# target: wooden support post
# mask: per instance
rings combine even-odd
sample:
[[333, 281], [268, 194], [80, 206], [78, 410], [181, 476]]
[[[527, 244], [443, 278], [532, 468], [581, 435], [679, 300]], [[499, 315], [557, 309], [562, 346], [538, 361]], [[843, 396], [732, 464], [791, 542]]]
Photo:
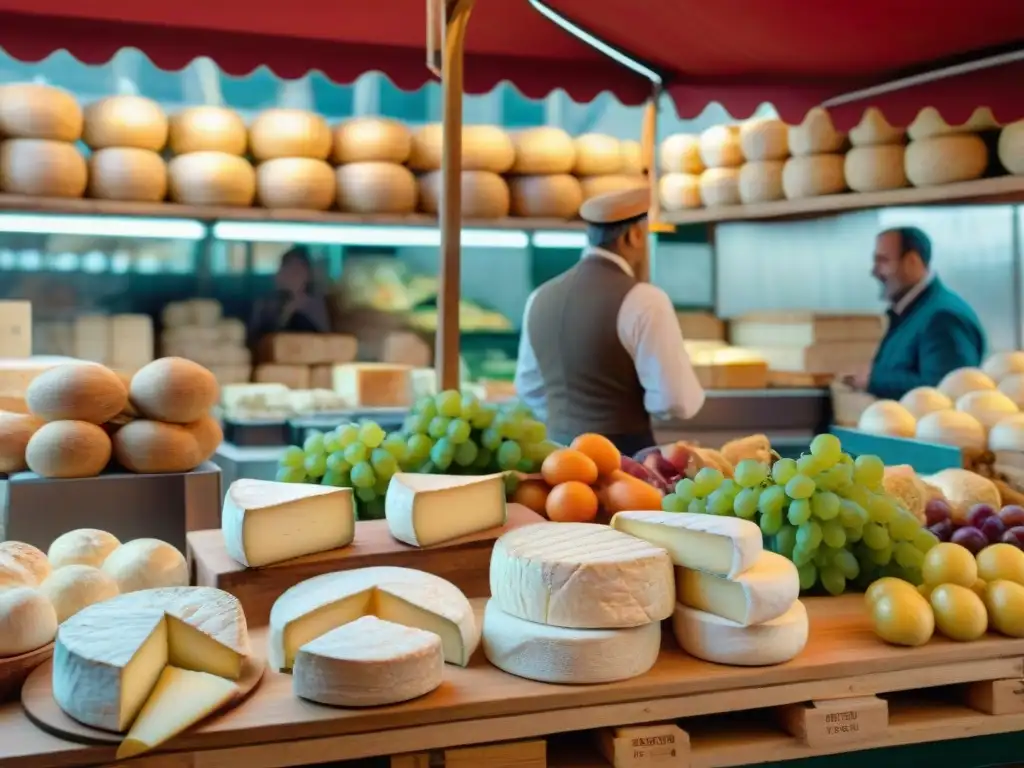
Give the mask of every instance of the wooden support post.
[[660, 105], [661, 89], [656, 86], [645, 106], [641, 137], [641, 153], [643, 167], [647, 174], [651, 191], [651, 206], [649, 216], [649, 228], [651, 232], [660, 233], [670, 233], [675, 231], [675, 227], [662, 221], [659, 195], [658, 191], [660, 174], [657, 162], [657, 123]]

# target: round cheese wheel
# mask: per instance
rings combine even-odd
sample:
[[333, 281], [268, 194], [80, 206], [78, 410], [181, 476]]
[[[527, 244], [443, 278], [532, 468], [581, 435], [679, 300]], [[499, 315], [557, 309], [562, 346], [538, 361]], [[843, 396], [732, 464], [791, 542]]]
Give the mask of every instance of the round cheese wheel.
[[168, 146], [173, 155], [179, 155], [202, 151], [221, 152], [232, 155], [245, 155], [248, 142], [248, 133], [244, 122], [239, 114], [231, 110], [213, 106], [196, 106], [179, 111], [170, 118]]
[[612, 175], [592, 176], [580, 178], [581, 189], [583, 194], [584, 201], [596, 196], [613, 192], [626, 191], [646, 187], [650, 184], [645, 176], [632, 176], [621, 174]]
[[824, 108], [816, 107], [809, 111], [800, 126], [790, 126], [788, 138], [790, 151], [793, 156], [799, 157], [818, 154], [827, 154], [839, 152], [845, 143], [845, 135], [835, 129], [830, 116]]
[[747, 121], [739, 125], [739, 143], [744, 158], [748, 161], [763, 161], [784, 159], [789, 155], [788, 134], [788, 126], [781, 120], [774, 118], [766, 118]]
[[326, 120], [315, 113], [297, 109], [270, 109], [260, 113], [252, 123], [249, 130], [249, 147], [254, 158], [259, 162], [279, 158], [306, 158], [325, 161], [331, 153], [332, 135]]
[[110, 553], [120, 545], [120, 541], [110, 533], [98, 529], [84, 528], [70, 531], [56, 538], [50, 546], [47, 556], [52, 568], [57, 569], [74, 564], [79, 564], [99, 568]]
[[104, 98], [87, 106], [84, 113], [83, 141], [93, 150], [111, 147], [127, 147], [159, 151], [163, 149], [167, 141], [169, 126], [167, 117], [162, 108], [153, 100], [142, 97], [125, 95]]
[[169, 195], [174, 202], [200, 206], [232, 206], [247, 207], [252, 205], [256, 192], [256, 172], [246, 159], [220, 152], [206, 151], [186, 154], [175, 157], [168, 164]]
[[980, 369], [972, 367], [963, 367], [950, 372], [940, 381], [937, 388], [954, 402], [969, 392], [996, 389], [998, 384]]
[[337, 186], [337, 206], [341, 211], [364, 214], [408, 214], [416, 211], [418, 191], [415, 176], [404, 166], [389, 162], [357, 162], [339, 166], [335, 171]]
[[579, 181], [574, 175], [560, 174], [512, 177], [508, 181], [511, 198], [510, 214], [518, 217], [572, 219], [578, 215], [583, 199], [583, 191]]
[[659, 199], [661, 207], [666, 211], [676, 211], [700, 208], [703, 204], [701, 197], [699, 175], [684, 173], [665, 173], [659, 179]]
[[196, 436], [187, 426], [144, 419], [137, 419], [121, 427], [113, 436], [113, 455], [118, 464], [128, 471], [141, 474], [179, 473], [193, 470], [203, 462], [204, 456]]
[[783, 199], [784, 195], [782, 178], [786, 160], [766, 160], [754, 162], [747, 162], [739, 169], [738, 190], [740, 201], [744, 204], [750, 204], [774, 201]]
[[111, 441], [107, 434], [100, 426], [84, 421], [54, 421], [41, 426], [30, 439], [26, 448], [26, 463], [32, 471], [46, 478], [76, 478], [93, 477], [101, 473], [109, 462], [111, 454]]
[[[461, 197], [462, 219], [499, 219], [509, 216], [511, 203], [509, 187], [503, 178], [495, 173], [484, 171], [463, 171], [461, 175]], [[436, 215], [438, 211], [441, 192], [441, 171], [424, 174], [418, 178], [419, 201], [420, 208], [423, 212]]]
[[27, 587], [16, 587], [0, 592], [0, 658], [21, 655], [37, 649], [53, 641], [57, 633], [58, 623], [56, 612], [50, 601], [38, 590]]
[[624, 169], [623, 157], [620, 140], [614, 137], [602, 134], [589, 133], [578, 136], [574, 141], [575, 151], [575, 161], [573, 169], [573, 173], [578, 176], [590, 176], [609, 175], [622, 173]]
[[27, 83], [0, 85], [0, 136], [11, 138], [32, 138], [74, 143], [81, 138], [83, 126], [83, 111], [74, 96], [65, 90], [46, 85]]
[[975, 134], [961, 133], [938, 136], [909, 142], [905, 154], [905, 172], [910, 183], [916, 187], [932, 186], [978, 179], [982, 177], [988, 165], [988, 151], [984, 140]]
[[331, 207], [335, 200], [336, 183], [333, 169], [325, 161], [299, 157], [271, 159], [260, 164], [256, 170], [257, 201], [259, 205], [271, 209], [290, 209], [324, 211]]
[[337, 165], [359, 162], [375, 162], [397, 164], [404, 164], [409, 157], [412, 147], [412, 134], [408, 127], [395, 120], [371, 117], [359, 117], [343, 121], [334, 128], [333, 139], [332, 162]]
[[41, 586], [40, 591], [49, 599], [55, 610], [60, 624], [89, 605], [111, 599], [120, 593], [117, 582], [108, 574], [98, 568], [80, 564], [76, 564], [57, 569]]
[[903, 143], [906, 131], [902, 128], [895, 127], [888, 123], [882, 112], [874, 107], [870, 107], [864, 113], [860, 122], [849, 133], [850, 142], [855, 147], [863, 147], [896, 144]]
[[1008, 352], [997, 352], [992, 354], [983, 362], [981, 370], [997, 383], [1011, 375], [1024, 373], [1024, 351], [1010, 351]]
[[148, 418], [180, 424], [189, 424], [205, 417], [219, 400], [219, 388], [215, 378], [211, 372], [199, 364], [176, 357], [165, 357], [154, 361], [140, 368], [131, 379], [130, 390], [131, 401], [138, 411]]
[[575, 163], [576, 153], [575, 143], [567, 132], [559, 128], [545, 126], [515, 132], [510, 135], [514, 148], [515, 158], [510, 173], [529, 175], [565, 174], [572, 171]]
[[1006, 376], [999, 381], [998, 386], [998, 390], [1007, 396], [1020, 408], [1024, 408], [1024, 373], [1014, 373]]
[[9, 540], [0, 543], [0, 559], [12, 561], [27, 572], [29, 576], [29, 583], [33, 585], [39, 585], [48, 578], [52, 571], [51, 565], [46, 554], [34, 546], [23, 542]]
[[743, 161], [743, 154], [739, 142], [739, 127], [732, 125], [718, 125], [707, 129], [700, 134], [699, 143], [699, 150], [702, 163], [706, 168], [734, 168], [740, 166]]
[[953, 401], [936, 388], [928, 386], [922, 386], [912, 389], [904, 394], [899, 403], [917, 419], [936, 411], [953, 409]]
[[907, 186], [907, 180], [904, 168], [905, 147], [901, 144], [880, 144], [854, 147], [845, 155], [844, 166], [844, 176], [848, 187], [855, 192], [871, 192], [903, 188]]
[[671, 135], [662, 142], [659, 151], [659, 169], [666, 174], [675, 172], [695, 175], [699, 175], [705, 168], [700, 153], [700, 144], [699, 139], [696, 135], [679, 133]]
[[32, 415], [0, 411], [0, 473], [10, 474], [26, 469], [25, 452], [28, 442], [34, 433], [43, 425], [44, 421]]
[[1006, 125], [1000, 132], [998, 142], [998, 157], [1001, 165], [1010, 173], [1016, 175], [1024, 175], [1024, 120]]
[[622, 171], [627, 174], [640, 175], [645, 172], [641, 142], [632, 140], [623, 140], [620, 145], [623, 160]]
[[798, 199], [840, 193], [846, 190], [844, 170], [844, 156], [840, 154], [819, 154], [793, 157], [786, 161], [783, 170], [783, 191], [787, 199]]
[[187, 586], [189, 581], [188, 568], [184, 556], [173, 546], [165, 542], [151, 538], [140, 538], [123, 544], [111, 553], [103, 564], [102, 570], [116, 582], [121, 594], [150, 589]]
[[0, 191], [19, 195], [74, 198], [81, 198], [86, 191], [88, 177], [86, 160], [73, 144], [55, 141], [36, 139], [12, 139], [0, 143]]
[[131, 148], [108, 148], [94, 152], [89, 159], [88, 197], [99, 199], [146, 202], [160, 202], [166, 197], [168, 183], [166, 164], [160, 155], [150, 150]]
[[102, 424], [112, 419], [125, 409], [128, 402], [128, 392], [120, 377], [108, 368], [97, 364], [69, 363], [53, 367], [36, 376], [28, 386], [25, 397], [29, 412], [46, 421], [71, 420]]
[[872, 403], [861, 413], [857, 427], [858, 431], [870, 434], [896, 437], [913, 438], [916, 430], [916, 417], [906, 408], [896, 401], [883, 399]]
[[739, 168], [719, 168], [711, 167], [704, 171], [699, 178], [700, 195], [705, 206], [710, 207], [729, 205], [737, 205], [741, 203], [741, 199], [739, 195]]
[[920, 111], [907, 130], [907, 134], [912, 141], [963, 133], [974, 133], [997, 129], [999, 125], [991, 110], [986, 107], [978, 107], [965, 122], [956, 126], [948, 124], [942, 117], [938, 110], [933, 107], [927, 107]]
[[[462, 154], [461, 167], [463, 171], [486, 171], [498, 174], [507, 172], [515, 161], [515, 150], [511, 139], [503, 129], [488, 125], [464, 125], [462, 132]], [[441, 124], [429, 124], [413, 132], [411, 152], [407, 164], [414, 171], [434, 171], [440, 169], [443, 146], [443, 129]]]

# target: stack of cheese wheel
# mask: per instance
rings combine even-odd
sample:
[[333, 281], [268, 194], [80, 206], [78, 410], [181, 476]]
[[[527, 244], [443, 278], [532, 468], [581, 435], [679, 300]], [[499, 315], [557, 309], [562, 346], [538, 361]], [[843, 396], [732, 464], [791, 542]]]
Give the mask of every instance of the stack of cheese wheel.
[[332, 207], [336, 198], [336, 182], [333, 169], [326, 161], [331, 154], [333, 140], [331, 131], [325, 119], [314, 113], [297, 109], [270, 109], [259, 114], [249, 128], [249, 144], [251, 153], [256, 163], [256, 192], [258, 204], [266, 208], [323, 211]]
[[721, 125], [709, 128], [702, 132], [699, 139], [698, 149], [705, 168], [699, 179], [699, 189], [702, 202], [707, 207], [740, 204], [739, 187], [739, 169], [744, 161], [739, 142], [739, 126], [731, 125]]
[[[510, 170], [515, 162], [515, 150], [509, 135], [500, 128], [488, 125], [464, 125], [462, 131], [461, 196], [461, 211], [463, 219], [498, 219], [507, 217], [512, 206], [508, 183], [500, 176]], [[412, 144], [408, 164], [409, 168], [418, 174], [419, 207], [422, 212], [434, 215], [439, 214], [442, 191], [440, 170], [443, 147], [443, 133], [441, 124], [430, 124], [415, 131], [412, 136]]]
[[572, 174], [576, 159], [576, 146], [568, 133], [556, 127], [539, 127], [516, 132], [511, 135], [514, 151], [514, 161], [507, 178], [511, 197], [511, 215], [520, 217], [569, 219], [577, 217], [583, 199], [583, 191], [580, 181]]
[[846, 142], [846, 135], [836, 130], [827, 111], [819, 106], [809, 111], [800, 126], [790, 126], [788, 135], [791, 158], [787, 160], [783, 170], [783, 190], [786, 198], [791, 200], [840, 193], [846, 190], [843, 149]]
[[676, 606], [673, 617], [674, 634], [680, 646], [692, 656], [715, 663], [740, 666], [766, 666], [790, 661], [802, 652], [807, 642], [809, 629], [808, 613], [799, 598], [800, 585], [797, 567], [785, 557], [763, 549], [761, 531], [755, 523], [741, 519], [700, 514], [653, 512], [620, 512], [612, 518], [612, 527], [666, 549], [675, 565]]
[[483, 647], [488, 660], [501, 670], [524, 678], [555, 684], [600, 684], [644, 675], [657, 662], [661, 639], [661, 621], [672, 615], [675, 601], [672, 562], [666, 549], [599, 524], [545, 522], [516, 529], [501, 536], [494, 546], [490, 564], [491, 597], [483, 618]]
[[124, 95], [105, 98], [91, 104], [85, 109], [84, 118], [83, 140], [90, 147], [88, 196], [97, 199], [143, 202], [160, 202], [167, 195], [168, 177], [166, 166], [160, 154], [168, 140], [168, 119], [160, 106], [152, 100], [137, 96]]
[[244, 122], [236, 112], [216, 106], [199, 106], [187, 108], [175, 114], [170, 120], [168, 147], [174, 158], [168, 164], [170, 198], [175, 202], [191, 205], [245, 207], [251, 206], [255, 197], [256, 179], [253, 167], [244, 156], [248, 145], [248, 135]]
[[161, 358], [140, 368], [127, 384], [123, 377], [100, 364], [77, 361], [52, 367], [34, 378], [25, 392], [28, 415], [5, 414], [4, 421], [15, 435], [1, 442], [3, 464], [15, 471], [27, 468], [45, 478], [84, 478], [99, 475], [113, 459], [124, 469], [138, 473], [189, 472], [211, 457], [223, 438], [220, 428], [209, 412], [219, 399], [219, 389], [212, 373], [195, 363], [179, 358]]
[[223, 308], [219, 301], [212, 299], [194, 299], [186, 301], [171, 302], [165, 305], [162, 314], [161, 350], [164, 355], [181, 357], [201, 364], [213, 373], [219, 385], [245, 383], [250, 380], [252, 372], [251, 353], [246, 344], [246, 328], [243, 322], [235, 318], [222, 317]]
[[907, 130], [910, 141], [905, 153], [905, 170], [907, 179], [915, 187], [932, 186], [979, 179], [984, 175], [989, 163], [989, 152], [985, 141], [978, 133], [998, 130], [998, 124], [989, 108], [977, 108], [966, 122], [958, 126], [948, 125], [935, 108], [929, 107], [920, 112]]
[[846, 184], [853, 192], [874, 192], [901, 188], [908, 185], [904, 167], [905, 145], [905, 131], [889, 124], [879, 110], [873, 107], [865, 111], [859, 124], [850, 131], [849, 137], [852, 147], [845, 156], [844, 173]]
[[575, 153], [573, 172], [580, 181], [584, 200], [602, 194], [633, 189], [646, 186], [648, 181], [642, 174], [628, 173], [620, 139], [602, 134], [590, 133], [577, 136], [574, 141]]
[[406, 126], [396, 121], [380, 118], [361, 117], [344, 121], [334, 128], [332, 160], [336, 167], [337, 206], [341, 211], [359, 214], [410, 214], [416, 210], [418, 192], [415, 177], [404, 165], [412, 152], [412, 134]]
[[1015, 175], [1024, 175], [1024, 120], [1006, 125], [1000, 132], [997, 145], [998, 157], [1001, 166], [1009, 173]]
[[664, 211], [678, 211], [703, 207], [700, 192], [700, 175], [706, 168], [700, 154], [698, 136], [680, 133], [669, 136], [662, 143], [659, 150], [659, 168], [661, 172], [658, 187], [659, 198], [661, 207]]
[[83, 113], [76, 99], [69, 92], [49, 86], [25, 83], [0, 85], [0, 191], [11, 194], [52, 197], [80, 198], [85, 194], [88, 174], [86, 161], [74, 144], [81, 138], [83, 127]]
[[788, 126], [779, 119], [765, 118], [747, 121], [739, 126], [739, 142], [744, 161], [739, 173], [738, 188], [740, 201], [744, 204], [754, 204], [784, 199], [782, 180], [785, 162], [789, 155]]

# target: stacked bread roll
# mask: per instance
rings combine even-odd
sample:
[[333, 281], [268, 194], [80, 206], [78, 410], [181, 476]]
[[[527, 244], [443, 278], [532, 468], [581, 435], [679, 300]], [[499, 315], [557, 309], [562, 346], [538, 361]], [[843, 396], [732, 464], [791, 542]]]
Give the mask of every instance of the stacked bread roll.
[[337, 206], [340, 211], [361, 214], [409, 214], [416, 210], [418, 192], [415, 177], [404, 165], [412, 150], [412, 134], [406, 126], [394, 120], [378, 118], [361, 117], [344, 121], [334, 128], [332, 158], [336, 166]]
[[792, 156], [786, 163], [783, 170], [783, 191], [787, 199], [799, 199], [839, 193], [846, 190], [843, 150], [846, 142], [846, 135], [836, 130], [827, 111], [821, 108], [815, 108], [809, 111], [800, 126], [790, 126], [788, 134], [789, 149]]
[[844, 173], [847, 187], [854, 192], [871, 192], [902, 188], [908, 185], [904, 167], [905, 143], [905, 131], [889, 124], [882, 113], [875, 108], [869, 108], [863, 115], [859, 124], [850, 131], [849, 139], [853, 147], [845, 154]]
[[571, 219], [576, 217], [583, 200], [583, 190], [580, 182], [573, 174], [576, 157], [576, 148], [571, 136], [563, 130], [555, 127], [537, 127], [516, 132], [511, 135], [514, 151], [514, 161], [507, 178], [511, 197], [511, 216]]
[[1024, 120], [1006, 125], [1000, 132], [997, 146], [999, 162], [1008, 173], [1015, 175], [1024, 175]]
[[166, 165], [160, 153], [166, 145], [168, 134], [168, 120], [162, 108], [152, 100], [137, 96], [115, 96], [102, 99], [89, 105], [84, 112], [83, 140], [90, 147], [88, 196], [97, 199], [144, 202], [160, 202], [165, 198], [168, 186]]
[[254, 168], [245, 157], [248, 141], [245, 124], [238, 114], [230, 110], [214, 106], [187, 107], [170, 118], [168, 148], [173, 157], [168, 165], [170, 198], [177, 203], [201, 206], [251, 206], [255, 197], [256, 181]]
[[980, 179], [985, 173], [989, 164], [988, 146], [980, 134], [998, 129], [998, 124], [989, 108], [978, 108], [966, 122], [958, 126], [949, 125], [934, 108], [929, 107], [921, 111], [907, 130], [910, 141], [905, 153], [905, 170], [908, 181], [915, 187], [931, 186]]
[[619, 139], [604, 134], [588, 133], [574, 138], [575, 154], [573, 172], [580, 180], [584, 200], [602, 194], [639, 188], [647, 185], [647, 179], [640, 173], [631, 172], [627, 167], [627, 159]]
[[295, 109], [271, 109], [260, 113], [250, 126], [249, 135], [250, 150], [256, 164], [256, 188], [258, 204], [273, 209], [295, 209], [322, 211], [333, 207], [336, 195], [336, 183], [333, 169], [326, 161], [332, 151], [332, 133], [326, 121], [316, 113]]
[[738, 137], [741, 151], [745, 162], [739, 170], [738, 191], [740, 201], [744, 204], [761, 203], [784, 199], [782, 182], [783, 170], [789, 154], [788, 126], [777, 118], [752, 119], [740, 125]]
[[661, 144], [659, 155], [659, 166], [661, 173], [659, 181], [659, 197], [661, 208], [666, 211], [678, 211], [699, 208], [703, 205], [700, 194], [700, 174], [706, 169], [700, 154], [698, 136], [681, 133], [668, 136]]
[[0, 191], [12, 194], [36, 196], [77, 198], [84, 196], [87, 185], [88, 173], [86, 161], [74, 144], [82, 137], [83, 112], [73, 95], [61, 89], [38, 84], [10, 84], [0, 86], [0, 136], [4, 139], [0, 145]]
[[743, 162], [743, 156], [739, 142], [739, 126], [731, 125], [719, 125], [707, 129], [701, 133], [698, 146], [702, 162], [706, 169], [700, 176], [699, 184], [701, 199], [704, 205], [708, 207], [739, 204], [739, 169]]
[[246, 345], [246, 327], [239, 319], [223, 317], [221, 303], [211, 299], [196, 299], [187, 301], [167, 303], [162, 314], [161, 348], [164, 354], [188, 359], [207, 367], [221, 385], [249, 382], [251, 375], [251, 354]]

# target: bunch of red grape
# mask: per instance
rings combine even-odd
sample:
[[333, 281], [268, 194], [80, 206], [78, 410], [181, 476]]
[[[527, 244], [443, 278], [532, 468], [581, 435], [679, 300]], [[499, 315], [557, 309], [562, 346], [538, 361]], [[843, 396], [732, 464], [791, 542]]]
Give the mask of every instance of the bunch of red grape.
[[1024, 550], [1024, 507], [1017, 505], [1007, 505], [998, 510], [989, 504], [981, 503], [973, 505], [968, 512], [965, 522], [955, 522], [950, 505], [941, 498], [928, 501], [925, 512], [927, 528], [941, 541], [950, 541], [961, 545], [976, 554], [989, 545], [1002, 542]]

